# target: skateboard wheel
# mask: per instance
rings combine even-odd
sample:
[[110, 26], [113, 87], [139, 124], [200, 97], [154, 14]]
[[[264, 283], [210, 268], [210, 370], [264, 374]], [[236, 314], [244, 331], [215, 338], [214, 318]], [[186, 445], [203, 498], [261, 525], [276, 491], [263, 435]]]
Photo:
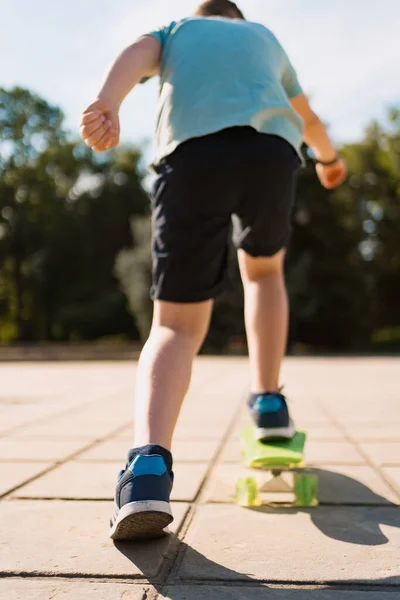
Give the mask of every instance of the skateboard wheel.
[[241, 477], [237, 479], [236, 486], [236, 493], [235, 495], [237, 504], [244, 507], [256, 507], [261, 506], [262, 503], [258, 495], [257, 483], [255, 478], [249, 477]]
[[301, 473], [294, 473], [294, 484], [295, 506], [302, 507], [313, 507], [318, 506], [319, 502], [318, 495], [318, 479], [316, 475]]

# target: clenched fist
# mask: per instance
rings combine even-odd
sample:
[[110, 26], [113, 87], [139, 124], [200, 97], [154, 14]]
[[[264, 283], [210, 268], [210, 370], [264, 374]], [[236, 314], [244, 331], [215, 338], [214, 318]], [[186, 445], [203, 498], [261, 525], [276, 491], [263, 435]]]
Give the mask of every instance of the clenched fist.
[[347, 176], [347, 168], [345, 163], [342, 158], [338, 158], [338, 160], [332, 165], [327, 166], [317, 162], [316, 171], [320, 181], [323, 186], [328, 189], [333, 189], [339, 186], [346, 180]]
[[81, 137], [90, 148], [96, 152], [104, 152], [118, 145], [120, 134], [120, 127], [118, 111], [118, 107], [114, 106], [105, 99], [98, 99], [86, 108], [82, 115], [80, 126]]

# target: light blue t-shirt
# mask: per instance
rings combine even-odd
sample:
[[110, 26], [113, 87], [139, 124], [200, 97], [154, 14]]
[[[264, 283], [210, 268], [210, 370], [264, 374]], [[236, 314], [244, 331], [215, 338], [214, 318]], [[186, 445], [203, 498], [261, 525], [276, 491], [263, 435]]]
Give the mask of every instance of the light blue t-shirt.
[[162, 58], [160, 72], [160, 91], [156, 137], [156, 163], [173, 152], [182, 142], [235, 126], [251, 126], [260, 132], [277, 135], [287, 140], [299, 153], [303, 138], [303, 119], [291, 108], [289, 99], [303, 93], [296, 74], [284, 50], [274, 35], [263, 24], [217, 17], [213, 18], [190, 17], [173, 23], [149, 34], [158, 39], [162, 47]]

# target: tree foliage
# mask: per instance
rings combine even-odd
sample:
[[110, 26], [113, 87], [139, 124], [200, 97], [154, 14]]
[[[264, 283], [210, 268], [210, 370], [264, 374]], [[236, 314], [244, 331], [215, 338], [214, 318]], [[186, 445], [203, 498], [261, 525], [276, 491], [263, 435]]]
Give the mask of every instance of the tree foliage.
[[98, 159], [83, 144], [66, 141], [62, 112], [26, 90], [16, 89], [10, 91], [0, 90], [0, 337], [4, 341], [21, 341], [91, 339], [114, 334], [134, 336], [137, 331], [133, 320], [126, 308], [126, 300], [113, 273], [115, 256], [125, 246], [131, 246], [133, 241], [128, 221], [133, 216], [148, 213], [148, 198], [142, 187], [139, 172], [140, 153], [134, 149], [122, 149], [116, 155]]

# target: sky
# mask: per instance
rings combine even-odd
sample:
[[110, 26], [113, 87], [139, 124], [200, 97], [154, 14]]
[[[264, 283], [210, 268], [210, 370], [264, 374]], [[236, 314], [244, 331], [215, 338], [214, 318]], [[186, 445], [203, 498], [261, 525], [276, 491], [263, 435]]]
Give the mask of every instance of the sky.
[[[338, 142], [353, 141], [361, 137], [365, 127], [374, 118], [383, 119], [387, 108], [400, 103], [400, 0], [242, 0], [237, 1], [248, 20], [262, 22], [275, 33], [288, 53], [305, 91], [310, 97], [314, 109], [325, 122], [329, 123], [332, 136]], [[2, 31], [0, 38], [0, 87], [10, 88], [19, 85], [30, 89], [63, 109], [71, 135], [78, 135], [80, 113], [95, 97], [107, 70], [121, 50], [143, 34], [193, 13], [200, 0], [71, 0], [64, 2], [45, 0], [0, 0]], [[155, 126], [158, 89], [157, 78], [134, 89], [121, 108], [122, 139], [137, 144], [150, 140]]]

